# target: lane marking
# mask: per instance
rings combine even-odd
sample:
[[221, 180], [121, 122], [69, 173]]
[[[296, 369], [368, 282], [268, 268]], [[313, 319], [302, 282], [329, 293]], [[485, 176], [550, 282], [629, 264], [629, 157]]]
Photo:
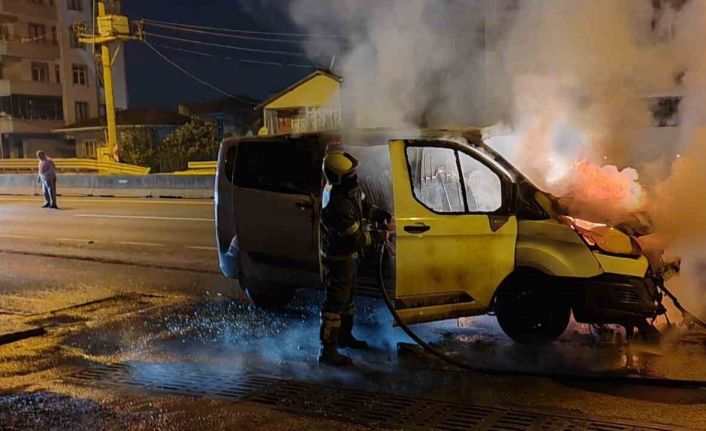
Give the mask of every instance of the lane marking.
[[124, 245], [145, 246], [152, 247], [161, 247], [165, 246], [164, 244], [156, 243], [143, 242], [124, 241], [119, 243], [119, 244]]
[[[177, 266], [147, 263], [136, 261], [131, 262], [117, 259], [104, 258], [92, 256], [82, 256], [28, 251], [0, 249], [0, 253], [25, 256], [33, 256], [51, 258], [73, 260], [105, 264], [133, 266], [137, 267], [162, 269], [200, 273], [207, 274], [216, 274], [222, 277], [222, 273], [219, 269], [195, 268], [184, 267], [183, 265]], [[26, 297], [21, 298], [25, 301], [38, 301], [40, 300]]]
[[[143, 200], [137, 199], [105, 198], [102, 199], [98, 198], [60, 198], [60, 200], [64, 202], [75, 202], [98, 203], [128, 203], [174, 205], [204, 205], [213, 206], [213, 200], [195, 201], [190, 201], [146, 199]], [[4, 196], [0, 196], [0, 200], [5, 201], [30, 202], [40, 202], [42, 198], [31, 198]]]
[[94, 243], [95, 241], [90, 239], [86, 239], [70, 238], [54, 238], [54, 240], [59, 241], [68, 241], [79, 242]]
[[116, 219], [136, 219], [159, 220], [184, 221], [191, 221], [212, 222], [216, 221], [212, 218], [203, 218], [181, 217], [173, 217], [151, 216], [127, 215], [114, 215], [106, 214], [108, 215], [94, 214], [74, 214], [75, 217], [103, 218]]
[[213, 251], [217, 250], [217, 247], [211, 246], [183, 246], [188, 249], [206, 250]]
[[2, 234], [1, 235], [0, 233], [0, 237], [4, 238], [17, 239], [36, 239], [36, 237], [23, 235]]

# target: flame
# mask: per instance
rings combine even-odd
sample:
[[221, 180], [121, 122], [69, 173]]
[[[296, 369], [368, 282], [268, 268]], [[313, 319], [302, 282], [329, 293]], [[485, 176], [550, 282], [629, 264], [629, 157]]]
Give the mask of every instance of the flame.
[[639, 180], [638, 172], [633, 168], [620, 169], [614, 165], [607, 164], [609, 157], [603, 153], [596, 154], [596, 134], [576, 127], [550, 113], [546, 115], [538, 115], [518, 132], [501, 136], [494, 136], [487, 142], [502, 153], [509, 154], [509, 158], [514, 160], [522, 172], [541, 188], [559, 197], [562, 204], [571, 215], [584, 219], [609, 223], [614, 223], [629, 215], [645, 209], [647, 195]]
[[575, 164], [573, 172], [573, 182], [577, 192], [581, 193], [585, 199], [597, 201], [607, 201], [627, 211], [634, 211], [640, 208], [644, 202], [644, 191], [638, 180], [637, 171], [631, 168], [627, 168], [621, 171], [614, 165], [607, 165], [601, 166], [584, 159]]
[[600, 165], [585, 159], [581, 159], [573, 165], [557, 193], [567, 206], [571, 214], [597, 221], [608, 221], [637, 211], [644, 207], [646, 198], [646, 193], [639, 181], [638, 172], [632, 168], [626, 168], [620, 171], [615, 165]]

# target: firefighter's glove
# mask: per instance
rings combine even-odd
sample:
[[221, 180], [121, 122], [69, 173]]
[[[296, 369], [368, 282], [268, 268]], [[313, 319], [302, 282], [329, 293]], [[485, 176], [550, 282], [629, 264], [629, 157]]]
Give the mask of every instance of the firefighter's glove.
[[387, 230], [376, 229], [370, 231], [370, 234], [372, 238], [372, 243], [375, 244], [383, 243], [388, 241], [389, 240], [390, 232]]
[[372, 221], [377, 224], [383, 225], [387, 225], [388, 224], [392, 221], [392, 214], [386, 211], [381, 209], [377, 209], [375, 212], [375, 216], [374, 216]]

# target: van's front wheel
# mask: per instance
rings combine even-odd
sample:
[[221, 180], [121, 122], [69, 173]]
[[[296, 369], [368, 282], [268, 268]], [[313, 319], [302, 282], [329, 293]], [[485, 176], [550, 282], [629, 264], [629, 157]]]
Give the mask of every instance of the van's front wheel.
[[521, 273], [511, 275], [498, 293], [496, 299], [496, 314], [498, 322], [503, 331], [513, 340], [520, 343], [539, 344], [549, 343], [560, 337], [567, 327], [570, 319], [571, 311], [567, 301], [563, 299], [557, 289], [552, 289], [552, 283], [550, 279], [542, 274], [534, 273]]

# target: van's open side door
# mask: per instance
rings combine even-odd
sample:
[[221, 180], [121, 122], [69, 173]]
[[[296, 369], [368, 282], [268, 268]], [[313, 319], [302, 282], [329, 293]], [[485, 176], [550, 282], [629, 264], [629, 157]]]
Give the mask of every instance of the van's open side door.
[[413, 323], [485, 313], [495, 290], [513, 269], [517, 231], [516, 217], [512, 213], [512, 180], [490, 161], [468, 148], [454, 142], [418, 140], [404, 141], [390, 141], [390, 150], [396, 223], [396, 309], [405, 322]]
[[235, 220], [243, 270], [260, 280], [306, 287], [316, 287], [320, 280], [319, 229], [322, 183], [322, 165], [327, 145], [314, 138], [274, 137], [270, 139], [244, 140], [238, 144], [234, 180]]

